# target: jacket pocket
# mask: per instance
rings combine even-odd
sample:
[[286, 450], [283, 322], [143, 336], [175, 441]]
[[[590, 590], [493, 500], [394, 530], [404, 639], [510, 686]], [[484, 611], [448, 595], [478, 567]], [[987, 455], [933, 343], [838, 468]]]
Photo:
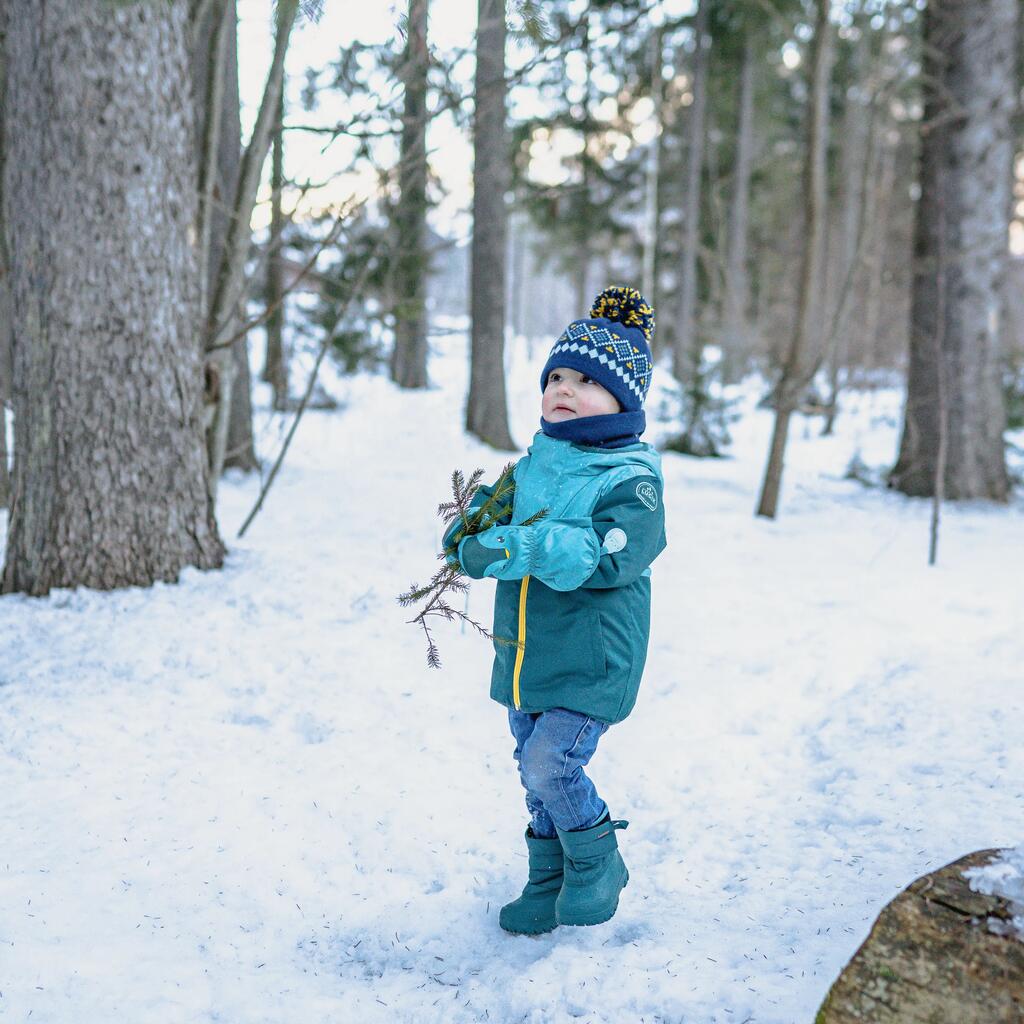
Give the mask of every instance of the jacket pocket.
[[572, 692], [580, 688], [603, 687], [607, 673], [607, 665], [604, 638], [599, 615], [589, 600], [580, 600], [577, 595], [582, 592], [564, 593], [556, 592], [537, 581], [532, 581], [527, 619], [525, 656], [522, 680], [525, 689], [538, 688], [550, 697], [559, 692]]

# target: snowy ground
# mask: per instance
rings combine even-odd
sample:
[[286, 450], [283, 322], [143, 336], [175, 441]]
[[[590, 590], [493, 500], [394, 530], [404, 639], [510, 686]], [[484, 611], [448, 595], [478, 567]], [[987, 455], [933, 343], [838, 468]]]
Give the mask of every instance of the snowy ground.
[[[516, 939], [499, 931], [496, 911], [525, 881], [524, 813], [503, 710], [488, 700], [489, 645], [452, 625], [438, 628], [444, 671], [426, 669], [423, 643], [394, 596], [432, 571], [439, 531], [433, 514], [455, 466], [496, 473], [505, 460], [460, 433], [465, 369], [458, 339], [432, 364], [434, 390], [401, 395], [379, 378], [343, 384], [344, 410], [308, 415], [269, 501], [242, 543], [233, 537], [257, 490], [254, 479], [226, 484], [219, 517], [232, 551], [223, 573], [186, 572], [180, 585], [115, 593], [59, 592], [44, 600], [0, 598], [0, 816], [0, 1019], [39, 1022], [544, 1022], [806, 1024], [883, 905], [915, 877], [976, 848], [1014, 845], [1024, 838], [1024, 755], [1020, 667], [1024, 661], [1024, 503], [946, 509], [938, 567], [926, 567], [928, 504], [841, 479], [853, 451], [879, 467], [895, 455], [900, 399], [892, 392], [848, 396], [834, 439], [818, 439], [816, 423], [794, 425], [778, 521], [752, 516], [771, 421], [745, 398], [731, 459], [712, 462], [665, 456], [669, 548], [654, 566], [654, 616], [649, 664], [636, 712], [603, 739], [591, 771], [614, 815], [632, 820], [620, 842], [632, 876], [616, 919], [602, 926]], [[512, 354], [514, 436], [525, 446], [538, 416], [541, 346]], [[486, 620], [494, 584], [475, 584], [468, 608]], [[265, 420], [261, 443], [271, 453], [280, 426]]]

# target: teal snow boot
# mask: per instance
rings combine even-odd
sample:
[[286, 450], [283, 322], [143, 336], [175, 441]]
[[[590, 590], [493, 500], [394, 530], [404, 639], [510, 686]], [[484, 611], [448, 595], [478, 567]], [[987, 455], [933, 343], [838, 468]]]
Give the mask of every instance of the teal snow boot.
[[563, 882], [563, 849], [558, 837], [547, 839], [534, 836], [529, 826], [525, 834], [529, 858], [529, 879], [520, 897], [501, 908], [499, 922], [502, 929], [515, 934], [540, 934], [553, 930], [556, 926], [555, 904]]
[[620, 892], [628, 882], [629, 874], [617, 847], [616, 830], [627, 828], [628, 821], [606, 819], [589, 829], [577, 831], [557, 830], [565, 857], [564, 880], [555, 908], [557, 923], [563, 925], [595, 925], [609, 920], [616, 912]]

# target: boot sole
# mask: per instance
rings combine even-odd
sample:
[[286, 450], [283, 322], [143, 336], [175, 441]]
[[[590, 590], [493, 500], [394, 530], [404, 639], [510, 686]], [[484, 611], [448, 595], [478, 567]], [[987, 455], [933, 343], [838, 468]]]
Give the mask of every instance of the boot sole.
[[529, 936], [535, 936], [549, 933], [558, 927], [558, 922], [546, 928], [532, 930], [512, 929], [499, 925], [503, 931], [510, 935]]

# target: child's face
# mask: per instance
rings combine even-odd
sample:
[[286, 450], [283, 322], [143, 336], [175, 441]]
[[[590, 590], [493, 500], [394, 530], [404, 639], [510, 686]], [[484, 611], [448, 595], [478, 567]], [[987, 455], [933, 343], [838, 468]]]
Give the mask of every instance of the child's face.
[[618, 413], [621, 409], [616, 398], [601, 385], [581, 372], [559, 366], [549, 373], [542, 399], [542, 415], [549, 422], [560, 422], [577, 418]]

